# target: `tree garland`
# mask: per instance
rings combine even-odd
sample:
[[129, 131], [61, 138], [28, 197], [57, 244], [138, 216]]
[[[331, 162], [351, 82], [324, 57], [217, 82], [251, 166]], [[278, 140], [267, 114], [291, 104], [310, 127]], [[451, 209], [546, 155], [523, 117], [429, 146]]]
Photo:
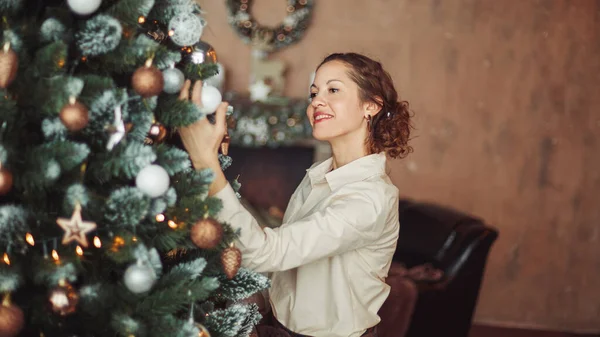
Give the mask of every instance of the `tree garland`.
[[296, 43], [302, 38], [312, 16], [313, 0], [287, 0], [287, 16], [283, 19], [282, 23], [275, 27], [268, 27], [260, 25], [250, 14], [251, 0], [227, 0], [226, 3], [228, 11], [228, 20], [230, 24], [245, 43], [250, 44], [259, 49], [272, 52]]

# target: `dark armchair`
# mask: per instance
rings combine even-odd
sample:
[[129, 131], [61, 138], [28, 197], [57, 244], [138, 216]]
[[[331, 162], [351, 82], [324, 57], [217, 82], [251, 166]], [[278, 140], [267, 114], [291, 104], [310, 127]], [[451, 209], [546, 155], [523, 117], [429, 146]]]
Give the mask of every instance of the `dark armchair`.
[[496, 230], [486, 225], [482, 220], [458, 211], [437, 205], [404, 200], [400, 204], [400, 232], [398, 245], [387, 283], [393, 288], [390, 296], [380, 311], [381, 318], [380, 337], [430, 337], [467, 337], [469, 332], [489, 251], [498, 234]]

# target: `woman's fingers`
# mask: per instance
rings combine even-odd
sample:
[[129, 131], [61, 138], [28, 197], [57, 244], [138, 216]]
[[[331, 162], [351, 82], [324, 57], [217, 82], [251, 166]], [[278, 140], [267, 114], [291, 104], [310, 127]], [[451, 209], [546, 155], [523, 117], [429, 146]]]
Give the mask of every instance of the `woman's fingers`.
[[192, 91], [192, 95], [191, 99], [193, 103], [194, 103], [200, 107], [202, 107], [201, 95], [202, 93], [202, 82], [203, 81], [199, 80], [194, 83]]
[[191, 85], [191, 81], [189, 79], [185, 81], [183, 86], [180, 92], [179, 99], [182, 100], [189, 100], [189, 90]]
[[225, 134], [227, 130], [226, 121], [226, 115], [227, 109], [229, 105], [227, 102], [221, 102], [218, 107], [215, 114], [215, 126], [219, 134], [223, 135]]

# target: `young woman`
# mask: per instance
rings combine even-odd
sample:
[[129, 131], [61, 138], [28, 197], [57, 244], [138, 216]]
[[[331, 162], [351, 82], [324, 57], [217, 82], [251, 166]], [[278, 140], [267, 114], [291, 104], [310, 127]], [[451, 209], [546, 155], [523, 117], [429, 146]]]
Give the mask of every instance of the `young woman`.
[[[212, 168], [217, 175], [208, 193], [223, 199], [223, 208], [218, 216], [219, 220], [242, 230], [236, 246], [243, 252], [242, 266], [260, 272], [271, 272], [272, 287], [268, 291], [275, 323], [293, 336], [343, 337], [376, 336], [376, 326], [380, 320], [378, 312], [391, 290], [385, 282], [399, 234], [398, 206], [398, 191], [385, 172], [386, 157], [403, 157], [413, 150], [408, 144], [410, 132], [410, 118], [407, 102], [400, 101], [390, 76], [379, 63], [359, 54], [331, 54], [318, 66], [310, 92], [311, 103], [307, 109], [307, 115], [313, 128], [313, 137], [330, 143], [333, 155], [330, 159], [312, 166], [290, 199], [281, 227], [263, 229], [240, 203], [220, 168], [217, 155], [220, 143], [226, 131], [225, 118], [227, 103], [222, 103], [216, 112], [216, 122], [213, 126], [206, 118], [179, 131], [195, 168]], [[192, 91], [192, 101], [199, 103], [201, 84], [196, 82]], [[188, 99], [189, 80], [182, 90], [181, 99]]]

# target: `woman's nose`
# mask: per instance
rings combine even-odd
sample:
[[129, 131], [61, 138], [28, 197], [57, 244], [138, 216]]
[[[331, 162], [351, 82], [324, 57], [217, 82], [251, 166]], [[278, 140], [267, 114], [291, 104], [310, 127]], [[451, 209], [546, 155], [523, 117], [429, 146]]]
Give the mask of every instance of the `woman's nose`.
[[326, 105], [325, 104], [325, 102], [321, 95], [315, 95], [312, 99], [311, 104], [312, 106], [316, 108], [317, 107]]

